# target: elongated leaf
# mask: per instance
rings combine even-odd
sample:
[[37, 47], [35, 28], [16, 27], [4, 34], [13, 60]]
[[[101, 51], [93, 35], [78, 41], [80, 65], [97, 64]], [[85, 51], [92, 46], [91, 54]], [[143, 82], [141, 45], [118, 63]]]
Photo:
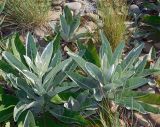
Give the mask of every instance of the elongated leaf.
[[148, 114], [147, 113], [143, 107], [142, 105], [132, 98], [120, 98], [115, 100], [116, 103], [125, 107], [130, 110], [135, 110], [144, 114]]
[[64, 41], [68, 42], [70, 41], [70, 37], [69, 39], [68, 35], [65, 34], [64, 31], [61, 31], [60, 34], [63, 40], [66, 40]]
[[121, 98], [125, 97], [123, 98], [127, 98], [131, 97], [135, 99], [137, 99], [147, 95], [147, 93], [135, 91], [129, 90], [117, 90], [116, 95], [117, 97]]
[[79, 14], [73, 18], [70, 28], [70, 31], [69, 36], [72, 36], [74, 33], [74, 31], [75, 33], [78, 28], [79, 28], [80, 24], [80, 14]]
[[18, 89], [19, 88], [23, 90], [25, 93], [26, 91], [26, 93], [30, 98], [35, 99], [35, 95], [34, 92], [31, 88], [27, 83], [26, 81], [20, 78], [17, 78], [12, 75], [10, 75], [8, 76], [10, 80], [13, 85], [14, 86], [16, 86], [14, 87]]
[[12, 50], [14, 55], [17, 59], [25, 64], [25, 61], [23, 55], [25, 55], [25, 49], [24, 45], [20, 39], [18, 34], [14, 35], [16, 36], [13, 36], [11, 43], [12, 47]]
[[154, 60], [156, 57], [156, 51], [154, 47], [151, 47], [151, 48], [148, 54], [147, 60]]
[[35, 122], [34, 117], [31, 111], [28, 111], [25, 118], [24, 123], [24, 127], [36, 127], [36, 126]]
[[28, 33], [27, 35], [26, 44], [26, 55], [32, 60], [34, 60], [37, 54], [37, 50], [35, 41], [32, 35], [30, 34], [32, 33]]
[[33, 73], [29, 71], [25, 70], [23, 72], [24, 76], [26, 76], [26, 78], [27, 78], [34, 84], [38, 82], [40, 83], [39, 80], [38, 76], [37, 76]]
[[77, 85], [73, 83], [67, 83], [67, 85], [60, 87], [56, 87], [53, 91], [49, 91], [48, 95], [52, 97], [55, 96], [55, 95], [65, 91], [69, 89], [77, 87]]
[[120, 43], [117, 48], [116, 47], [114, 54], [113, 52], [112, 62], [110, 63], [114, 64], [117, 64], [122, 56], [122, 52], [125, 46], [125, 44], [124, 43]]
[[134, 62], [140, 54], [144, 46], [144, 44], [139, 45], [138, 47], [131, 50], [122, 62], [121, 64], [123, 69], [126, 69], [127, 68], [134, 63]]
[[154, 73], [159, 73], [160, 71], [160, 69], [144, 69], [143, 72], [142, 72], [138, 75], [141, 77], [145, 77], [150, 75]]
[[131, 89], [135, 89], [140, 87], [144, 85], [150, 81], [149, 79], [138, 77], [132, 77], [134, 78], [130, 78], [127, 82], [126, 85], [127, 83], [126, 87], [129, 87]]
[[155, 95], [155, 94], [148, 93], [133, 91], [125, 91], [127, 90], [123, 91], [124, 92], [120, 91], [120, 93], [117, 95], [120, 99], [121, 97], [124, 98], [122, 97], [127, 98], [132, 98], [136, 100], [143, 108], [146, 112], [151, 112], [157, 114], [160, 112], [160, 109], [154, 106], [154, 107], [151, 105], [149, 104], [159, 104], [159, 95]]
[[34, 106], [35, 102], [28, 103], [28, 104], [20, 101], [14, 108], [14, 112], [13, 115], [14, 121], [17, 121], [21, 114], [26, 110]]
[[141, 62], [139, 64], [136, 69], [136, 73], [138, 74], [142, 72], [143, 72], [144, 69], [147, 62], [147, 56], [145, 56]]
[[42, 71], [43, 64], [43, 60], [42, 60], [40, 55], [38, 51], [35, 58], [35, 62], [34, 60], [36, 66], [39, 70], [39, 75], [41, 75]]
[[76, 83], [78, 85], [83, 88], [84, 88], [88, 89], [97, 88], [99, 83], [97, 81], [90, 77], [83, 77], [82, 75], [72, 72], [66, 72], [70, 79]]
[[63, 13], [66, 20], [67, 24], [71, 24], [73, 19], [71, 11], [68, 7], [69, 6], [65, 6], [64, 9], [64, 13]]
[[97, 100], [95, 101], [102, 101], [102, 100], [104, 96], [103, 92], [105, 91], [100, 90], [103, 88], [95, 88], [97, 89], [93, 89], [95, 99]]
[[53, 52], [53, 44], [51, 41], [46, 47], [42, 53], [41, 58], [43, 62], [43, 64], [44, 64], [42, 68], [43, 68], [43, 70], [47, 71], [49, 64], [50, 63]]
[[71, 59], [66, 59], [68, 60], [65, 60], [52, 69], [45, 77], [44, 80], [44, 84], [46, 84], [50, 79], [55, 77], [57, 73], [65, 68], [71, 61]]
[[0, 119], [0, 123], [8, 121], [11, 117], [12, 119], [13, 113], [14, 105], [10, 105], [9, 107], [3, 107], [3, 105], [1, 105], [0, 108], [0, 117], [1, 115]]
[[24, 57], [27, 64], [34, 72], [38, 74], [38, 69], [34, 64], [32, 60], [31, 62], [31, 59], [29, 57], [25, 55]]
[[106, 54], [108, 58], [109, 62], [111, 62], [112, 56], [112, 49], [108, 40], [105, 36], [103, 32], [101, 31], [100, 30], [100, 35], [102, 43], [102, 48], [104, 49], [100, 51], [104, 51], [100, 54], [104, 54], [102, 55]]
[[113, 65], [108, 69], [109, 70], [105, 73], [104, 71], [105, 76], [106, 77], [104, 77], [107, 82], [110, 82], [111, 80], [111, 78], [115, 72], [116, 67]]
[[54, 67], [60, 63], [62, 59], [62, 55], [60, 51], [61, 50], [58, 51], [55, 53], [53, 58], [52, 59], [50, 64], [49, 67]]
[[141, 104], [145, 110], [149, 113], [159, 114], [160, 112], [160, 108], [147, 104], [148, 103], [139, 102], [139, 104]]
[[87, 61], [86, 62], [83, 58], [76, 54], [68, 50], [68, 52], [67, 52], [70, 57], [74, 60], [75, 60], [78, 65], [85, 71], [86, 71], [86, 69], [85, 65]]
[[17, 75], [17, 71], [10, 66], [12, 65], [9, 65], [9, 64], [2, 60], [0, 60], [0, 68], [3, 72], [8, 73], [12, 72], [14, 75]]
[[138, 102], [136, 103], [139, 103], [143, 108], [146, 112], [146, 113], [150, 113], [149, 112], [157, 114], [160, 113], [160, 108], [154, 106], [154, 108], [151, 104], [155, 105], [159, 104], [159, 102], [160, 96], [157, 94], [148, 93], [140, 92], [132, 91], [128, 91], [124, 90], [126, 91], [121, 92], [117, 95], [120, 99], [121, 97], [121, 100], [124, 100], [124, 98], [132, 98]]
[[62, 28], [61, 28], [65, 35], [69, 36], [70, 27], [69, 26], [67, 23], [66, 19], [61, 15], [60, 17], [60, 21], [61, 25]]
[[109, 68], [111, 68], [111, 67], [110, 63], [106, 54], [105, 53], [102, 57], [101, 55], [101, 70], [104, 74], [105, 75], [106, 75]]
[[120, 91], [118, 95], [117, 93], [118, 98], [122, 98], [123, 101], [123, 97], [126, 98], [132, 98], [136, 100], [144, 109], [145, 111], [149, 113], [150, 112], [157, 114], [160, 112], [160, 108], [153, 106], [151, 105], [158, 105], [160, 104], [159, 102], [160, 96], [157, 94], [148, 93], [140, 92], [132, 91], [128, 90], [130, 91], [124, 90], [126, 91]]
[[72, 60], [64, 70], [65, 71], [60, 71], [55, 77], [54, 81], [53, 82], [54, 86], [58, 86], [57, 85], [62, 83], [67, 77], [66, 73], [64, 72], [69, 71], [74, 71], [77, 67], [78, 66], [77, 63], [70, 58], [68, 58]]
[[87, 72], [94, 78], [103, 84], [103, 78], [102, 73], [99, 68], [95, 65], [91, 63], [87, 62], [85, 65]]
[[160, 105], [160, 95], [159, 94], [155, 94], [149, 93], [144, 96], [138, 98], [138, 100], [139, 100], [145, 103], [156, 105]]
[[26, 77], [28, 79], [32, 82], [32, 86], [37, 89], [36, 90], [35, 92], [39, 95], [41, 96], [42, 95], [46, 93], [45, 89], [43, 87], [42, 83], [42, 79], [38, 77], [33, 73], [29, 71], [23, 71], [23, 73]]
[[91, 39], [90, 41], [89, 41], [87, 46], [83, 46], [80, 41], [79, 43], [80, 49], [85, 49], [86, 50], [84, 56], [83, 54], [83, 58], [89, 62], [90, 62], [98, 66], [99, 68], [100, 66], [100, 60], [98, 55], [97, 50], [95, 46], [92, 41]]
[[59, 50], [60, 50], [61, 37], [59, 32], [55, 37], [53, 41], [53, 55]]
[[22, 70], [28, 70], [26, 66], [21, 62], [15, 58], [16, 57], [11, 54], [11, 53], [4, 51], [2, 54], [2, 55], [7, 62], [13, 67], [19, 71], [22, 72]]

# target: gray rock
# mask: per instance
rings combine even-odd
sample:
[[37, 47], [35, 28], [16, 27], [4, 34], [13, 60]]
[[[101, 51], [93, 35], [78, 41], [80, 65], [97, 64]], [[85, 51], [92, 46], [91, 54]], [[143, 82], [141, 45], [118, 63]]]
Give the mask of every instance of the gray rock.
[[55, 5], [54, 10], [58, 11], [62, 11], [62, 10], [61, 6], [56, 6]]
[[96, 0], [83, 0], [83, 4], [84, 8], [83, 6], [84, 9], [83, 9], [85, 13], [95, 13], [97, 10], [96, 5], [97, 7]]
[[78, 2], [71, 2], [69, 3], [65, 3], [64, 6], [68, 6], [73, 12], [77, 14], [78, 13], [79, 13], [82, 6], [82, 4]]
[[49, 21], [55, 21], [59, 20], [60, 14], [62, 14], [62, 12], [61, 11], [57, 11], [53, 10], [48, 12], [50, 13], [48, 14], [49, 16]]
[[160, 42], [156, 43], [154, 45], [156, 49], [160, 50]]
[[146, 41], [143, 51], [146, 53], [148, 53], [153, 45], [151, 44], [153, 43], [147, 43]]
[[130, 6], [129, 11], [130, 14], [134, 14], [139, 15], [141, 13], [140, 8], [136, 5], [134, 4]]
[[53, 0], [52, 4], [53, 6], [57, 6], [63, 3], [65, 1], [63, 0]]

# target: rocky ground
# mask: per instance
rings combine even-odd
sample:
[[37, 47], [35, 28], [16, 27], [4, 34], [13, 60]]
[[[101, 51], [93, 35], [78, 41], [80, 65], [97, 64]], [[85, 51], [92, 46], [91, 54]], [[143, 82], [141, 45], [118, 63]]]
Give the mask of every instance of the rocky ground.
[[[98, 16], [96, 12], [97, 11], [96, 6], [96, 0], [53, 0], [52, 4], [52, 8], [49, 13], [49, 22], [52, 23], [52, 22], [54, 23], [59, 21], [59, 18], [62, 13], [62, 11], [64, 7], [64, 6], [68, 6], [72, 11], [75, 15], [79, 13], [80, 13], [81, 16], [85, 18], [85, 21], [82, 27], [81, 27], [79, 31], [81, 32], [84, 31], [88, 31], [92, 32], [94, 28], [95, 30], [96, 26], [96, 23], [95, 25], [94, 19], [98, 19]], [[36, 35], [43, 38], [48, 32], [49, 35], [48, 31], [48, 27], [46, 28], [40, 29], [36, 29], [35, 32]]]

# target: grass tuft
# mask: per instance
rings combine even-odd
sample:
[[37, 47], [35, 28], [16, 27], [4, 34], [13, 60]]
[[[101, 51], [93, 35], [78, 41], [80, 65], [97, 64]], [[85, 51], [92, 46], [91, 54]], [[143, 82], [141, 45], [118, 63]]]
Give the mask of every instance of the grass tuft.
[[125, 0], [99, 0], [98, 5], [98, 10], [100, 15], [102, 19], [104, 24], [103, 29], [111, 45], [113, 50], [117, 47], [117, 46], [123, 39], [126, 28], [125, 23], [127, 17], [128, 11], [127, 2], [126, 4]]
[[[51, 5], [50, 0], [7, 0], [6, 5], [4, 10], [5, 18], [4, 24], [3, 27], [7, 27], [12, 28], [18, 30], [25, 30], [30, 31], [38, 27], [40, 27], [45, 24], [48, 20], [48, 15]], [[4, 0], [0, 0], [2, 1]]]

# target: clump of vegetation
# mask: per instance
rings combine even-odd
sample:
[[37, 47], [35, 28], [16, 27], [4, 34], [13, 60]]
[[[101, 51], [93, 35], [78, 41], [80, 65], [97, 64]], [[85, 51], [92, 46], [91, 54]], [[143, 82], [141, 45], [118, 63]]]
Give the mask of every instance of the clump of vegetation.
[[[131, 50], [125, 58], [123, 58], [122, 53], [122, 52], [124, 48], [124, 43], [120, 43], [113, 53], [110, 45], [107, 39], [104, 35], [105, 34], [101, 33], [102, 46], [101, 46], [99, 55], [101, 65], [99, 67], [92, 63], [85, 61], [83, 58], [72, 52], [68, 51], [68, 53], [72, 59], [74, 59], [78, 64], [86, 73], [88, 76], [86, 77], [81, 75], [77, 73], [69, 72], [67, 72], [69, 78], [79, 85], [80, 87], [88, 89], [92, 92], [93, 96], [98, 103], [99, 105], [101, 101], [104, 105], [100, 106], [100, 119], [102, 124], [107, 124], [107, 126], [112, 127], [113, 125], [113, 118], [115, 121], [117, 116], [114, 116], [110, 111], [110, 102], [113, 101], [113, 102], [121, 107], [125, 107], [128, 109], [135, 110], [143, 114], [150, 112], [156, 113], [160, 111], [151, 105], [149, 104], [154, 104], [156, 103], [149, 100], [150, 96], [157, 96], [154, 94], [148, 96], [147, 97], [148, 93], [143, 93], [135, 91], [134, 90], [147, 84], [151, 80], [146, 78], [148, 76], [152, 74], [153, 74], [153, 72], [158, 70], [147, 69], [145, 68], [147, 61], [147, 57], [144, 57], [143, 60], [138, 59], [139, 56], [144, 46], [144, 44], [139, 45], [138, 47]], [[103, 111], [104, 113], [104, 109], [107, 115], [108, 113], [108, 117], [104, 116]], [[105, 119], [106, 121], [103, 120]]]
[[60, 22], [59, 26], [58, 24], [51, 24], [51, 26], [55, 32], [58, 32], [56, 33], [60, 32], [60, 34], [63, 40], [67, 43], [72, 42], [72, 41], [77, 39], [79, 35], [76, 34], [78, 27], [79, 29], [80, 23], [80, 16], [79, 14], [75, 16], [73, 16], [69, 8], [67, 6], [64, 8], [63, 15], [60, 16]]
[[111, 43], [112, 49], [116, 49], [115, 48], [122, 39], [123, 41], [123, 39], [125, 32], [126, 28], [125, 23], [128, 11], [127, 2], [126, 4], [125, 0], [99, 0], [98, 6], [98, 10], [101, 17], [104, 23], [104, 27], [103, 28], [106, 35], [110, 43]]
[[50, 5], [50, 0], [7, 0], [6, 3], [4, 11], [5, 16], [6, 14], [5, 20], [4, 27], [7, 26], [15, 29], [15, 26], [17, 30], [31, 30], [37, 27], [40, 27], [45, 24], [48, 19], [48, 13], [50, 9], [51, 3]]
[[[55, 38], [50, 40], [50, 41], [44, 49], [38, 50], [35, 39], [30, 32], [28, 33], [26, 39], [26, 44], [20, 40], [19, 34], [12, 34], [8, 38], [3, 40], [4, 44], [2, 48], [0, 63], [0, 70], [5, 81], [0, 85], [0, 117], [0, 126], [4, 126], [9, 124], [15, 127], [19, 126], [28, 127], [59, 127], [78, 126], [89, 127], [93, 126], [104, 127], [117, 127], [121, 126], [121, 119], [127, 127], [127, 123], [121, 116], [123, 115], [120, 110], [123, 109], [133, 112], [132, 116], [134, 115], [134, 111], [144, 114], [152, 113], [159, 114], [160, 108], [152, 105], [160, 105], [159, 94], [137, 91], [140, 88], [149, 84], [154, 80], [152, 76], [157, 76], [160, 71], [160, 62], [159, 58], [153, 66], [148, 66], [148, 59], [153, 60], [157, 57], [154, 49], [151, 50], [149, 54], [140, 59], [141, 53], [145, 45], [143, 43], [130, 51], [124, 56], [125, 43], [115, 43], [119, 46], [111, 47], [112, 43], [109, 42], [104, 33], [100, 30], [101, 47], [96, 49], [95, 45], [88, 41], [90, 43], [80, 43], [79, 40], [82, 35], [87, 35], [81, 33], [77, 35], [76, 31], [79, 27], [80, 23], [80, 16], [73, 16], [69, 8], [65, 6], [64, 13], [60, 18], [60, 24], [57, 28]], [[67, 44], [70, 44], [75, 42], [77, 50], [72, 50]], [[63, 51], [63, 42], [67, 43]], [[66, 58], [63, 54], [64, 50], [67, 56]], [[117, 10], [115, 6], [111, 9]], [[2, 11], [5, 4], [2, 4]], [[116, 11], [118, 15], [120, 11]], [[127, 116], [127, 120], [131, 120]], [[109, 5], [114, 5], [113, 3]]]
[[[83, 118], [80, 120], [79, 118], [81, 117], [79, 111], [83, 110], [77, 109], [69, 104], [76, 100], [71, 97], [66, 100], [60, 99], [60, 93], [63, 93], [65, 91], [69, 91], [70, 89], [78, 87], [77, 85], [71, 82], [64, 82], [66, 75], [64, 72], [65, 69], [70, 70], [74, 70], [77, 66], [71, 66], [73, 63], [71, 59], [67, 59], [62, 61], [61, 53], [58, 49], [54, 47], [55, 45], [53, 41], [48, 44], [42, 53], [38, 52], [38, 50], [34, 41], [35, 40], [31, 34], [28, 34], [27, 39], [26, 46], [25, 48], [23, 44], [19, 39], [18, 34], [15, 39], [12, 43], [12, 49], [13, 53], [5, 51], [1, 54], [6, 61], [1, 60], [0, 63], [3, 67], [6, 66], [3, 70], [5, 74], [5, 78], [10, 82], [11, 88], [14, 92], [7, 96], [14, 97], [13, 105], [8, 107], [4, 101], [6, 99], [1, 96], [8, 94], [0, 88], [0, 102], [2, 102], [0, 110], [0, 115], [4, 115], [4, 117], [0, 119], [0, 123], [8, 121], [9, 119], [13, 117], [15, 122], [19, 125], [19, 121], [23, 120], [24, 127], [31, 127], [31, 125], [35, 127], [37, 122], [38, 126], [40, 124], [45, 126], [43, 127], [50, 127], [43, 121], [42, 123], [41, 120], [43, 118], [47, 120], [49, 117], [56, 118], [61, 121], [67, 123], [84, 123]], [[78, 103], [84, 103], [86, 99], [85, 95], [77, 95], [80, 97], [75, 101]], [[2, 113], [7, 110], [5, 115]], [[84, 97], [83, 101], [80, 100]], [[60, 75], [61, 79], [58, 79]], [[74, 111], [72, 111], [72, 107], [73, 107]], [[54, 121], [53, 123], [50, 125], [54, 125]], [[77, 112], [75, 113], [72, 114], [72, 112]]]

